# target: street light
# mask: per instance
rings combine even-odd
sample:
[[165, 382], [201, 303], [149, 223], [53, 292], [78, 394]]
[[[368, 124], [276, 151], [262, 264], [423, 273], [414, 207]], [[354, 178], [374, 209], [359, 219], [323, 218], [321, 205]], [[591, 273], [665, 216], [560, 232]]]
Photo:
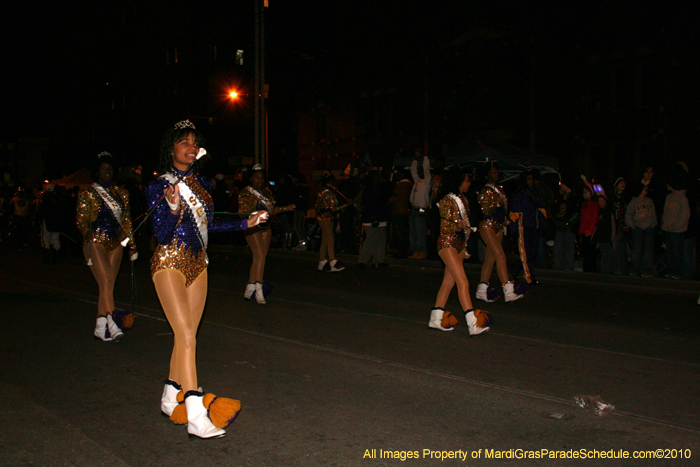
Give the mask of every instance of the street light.
[[238, 95], [238, 93], [234, 90], [232, 90], [231, 92], [230, 90], [229, 97], [232, 99], [237, 99]]

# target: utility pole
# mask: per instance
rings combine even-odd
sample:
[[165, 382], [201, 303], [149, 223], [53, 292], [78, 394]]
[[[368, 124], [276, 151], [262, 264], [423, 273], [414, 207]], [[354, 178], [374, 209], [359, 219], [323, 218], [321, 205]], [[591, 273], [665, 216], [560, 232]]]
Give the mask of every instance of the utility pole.
[[264, 55], [264, 10], [268, 5], [268, 0], [253, 0], [255, 3], [255, 164], [261, 164], [267, 170], [267, 123], [266, 106], [267, 90], [265, 84]]

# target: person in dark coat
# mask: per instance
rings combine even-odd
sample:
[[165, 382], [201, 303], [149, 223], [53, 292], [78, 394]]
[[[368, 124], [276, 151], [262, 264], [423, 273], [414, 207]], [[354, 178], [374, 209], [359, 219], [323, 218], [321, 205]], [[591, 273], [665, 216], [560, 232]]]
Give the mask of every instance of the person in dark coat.
[[511, 198], [510, 215], [512, 222], [508, 228], [512, 232], [518, 234], [518, 250], [520, 261], [513, 269], [514, 277], [518, 277], [522, 271], [525, 281], [529, 284], [538, 284], [535, 275], [535, 261], [539, 253], [540, 237], [547, 229], [547, 221], [545, 207], [539, 194], [535, 189], [535, 175], [533, 171], [520, 173], [520, 186], [513, 194]]

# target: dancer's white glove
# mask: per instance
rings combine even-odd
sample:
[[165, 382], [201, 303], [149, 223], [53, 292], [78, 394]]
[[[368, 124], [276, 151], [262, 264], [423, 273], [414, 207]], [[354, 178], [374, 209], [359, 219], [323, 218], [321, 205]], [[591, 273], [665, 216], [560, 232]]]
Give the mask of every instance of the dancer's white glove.
[[269, 216], [269, 212], [265, 211], [256, 211], [251, 213], [250, 219], [253, 219], [253, 224], [249, 227], [254, 227], [267, 220]]

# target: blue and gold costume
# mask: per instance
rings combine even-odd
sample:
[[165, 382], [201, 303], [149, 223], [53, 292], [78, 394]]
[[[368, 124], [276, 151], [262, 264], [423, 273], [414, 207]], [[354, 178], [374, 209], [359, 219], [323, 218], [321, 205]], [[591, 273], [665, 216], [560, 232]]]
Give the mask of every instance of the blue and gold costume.
[[[182, 180], [197, 198], [186, 200], [180, 192], [180, 212], [174, 215], [165, 201], [161, 202], [151, 216], [154, 235], [158, 244], [151, 261], [151, 272], [153, 277], [159, 270], [173, 269], [181, 271], [186, 279], [187, 287], [207, 268], [206, 240], [202, 238], [192, 210], [184, 207], [201, 201], [206, 219], [206, 229], [210, 232], [221, 232], [247, 229], [247, 220], [234, 218], [214, 219], [214, 208], [211, 196], [212, 186], [208, 178], [195, 175]], [[170, 182], [161, 177], [148, 185], [145, 191], [150, 208], [160, 199], [166, 187], [170, 186]], [[172, 174], [175, 178], [180, 174], [174, 168]]]
[[[245, 212], [266, 211], [270, 213], [270, 216], [286, 211], [287, 209], [277, 207], [275, 199], [271, 191], [267, 187], [263, 187], [257, 191], [268, 201], [266, 202], [258, 198], [255, 194], [250, 192], [247, 188], [242, 190], [239, 194], [238, 200], [239, 204], [239, 212]], [[270, 226], [269, 220], [265, 222], [261, 222], [255, 229], [262, 231], [268, 230]]]
[[[128, 191], [124, 188], [112, 185], [99, 185], [97, 183], [92, 186], [81, 190], [78, 194], [78, 200], [76, 218], [76, 224], [83, 237], [83, 243], [97, 243], [102, 245], [108, 253], [119, 246], [124, 237], [131, 236], [132, 229], [130, 213], [129, 196]], [[115, 210], [111, 209], [97, 191], [99, 189], [112, 200]], [[133, 240], [129, 240], [129, 245], [133, 247]]]
[[[454, 199], [450, 196], [445, 196], [439, 203], [439, 209], [441, 221], [440, 226], [440, 234], [437, 243], [437, 252], [450, 247], [454, 248], [458, 251], [462, 251], [466, 247], [466, 242], [469, 236], [469, 231], [459, 228], [458, 223], [463, 219], [458, 206]], [[460, 194], [459, 198], [462, 202], [465, 212], [464, 214], [468, 220], [469, 210], [469, 205], [465, 196]]]

